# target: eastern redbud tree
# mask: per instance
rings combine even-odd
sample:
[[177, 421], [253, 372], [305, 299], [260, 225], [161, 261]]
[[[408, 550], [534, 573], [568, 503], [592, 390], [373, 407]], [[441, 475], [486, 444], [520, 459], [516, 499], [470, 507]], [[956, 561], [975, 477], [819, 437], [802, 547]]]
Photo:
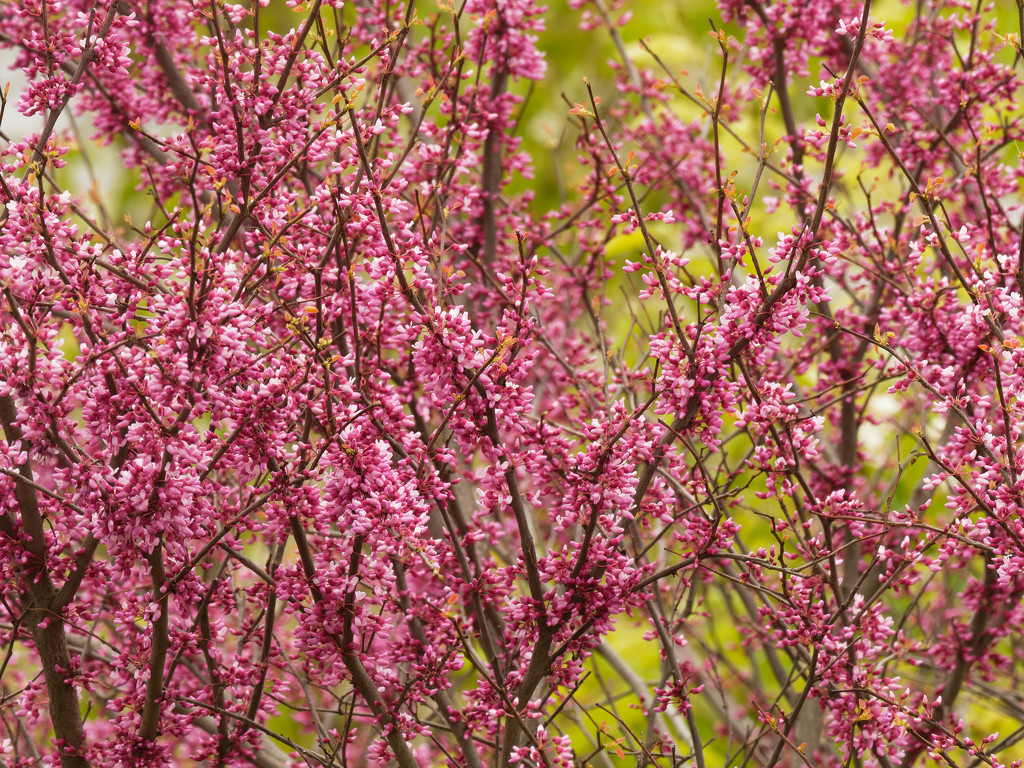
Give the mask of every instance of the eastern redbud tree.
[[[227, 2], [220, 0], [9, 0], [0, 7], [0, 41], [28, 84], [3, 93], [1, 116], [38, 119], [30, 135], [0, 134], [0, 766], [137, 766], [796, 767], [1020, 766], [1024, 731], [1024, 448], [1024, 231], [1020, 193], [1022, 2], [819, 0], [723, 0], [697, 31], [698, 66], [688, 73], [614, 0], [574, 0], [550, 11], [534, 0]], [[89, 156], [108, 144], [135, 193], [124, 200], [88, 188]], [[548, 59], [576, 26], [600, 53], [555, 84]], [[548, 147], [528, 135], [540, 113], [557, 115]]]

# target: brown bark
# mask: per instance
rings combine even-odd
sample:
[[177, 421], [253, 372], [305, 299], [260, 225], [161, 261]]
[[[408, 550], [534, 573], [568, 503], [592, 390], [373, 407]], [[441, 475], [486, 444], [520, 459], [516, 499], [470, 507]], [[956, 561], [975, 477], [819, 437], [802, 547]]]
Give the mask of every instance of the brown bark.
[[[26, 615], [47, 688], [50, 718], [60, 750], [61, 768], [88, 768], [89, 764], [83, 754], [85, 739], [77, 692], [72, 681], [72, 663], [56, 589], [46, 563], [45, 529], [34, 484], [30, 458], [17, 468], [21, 482], [16, 479], [15, 494], [21, 515], [21, 532], [7, 514], [0, 521], [0, 531], [13, 538], [21, 538], [29, 556], [21, 570], [25, 581], [20, 607]], [[0, 397], [0, 419], [6, 440], [12, 444], [22, 442], [22, 431], [17, 425], [17, 415], [13, 397]], [[21, 448], [27, 450], [29, 446], [22, 444]]]

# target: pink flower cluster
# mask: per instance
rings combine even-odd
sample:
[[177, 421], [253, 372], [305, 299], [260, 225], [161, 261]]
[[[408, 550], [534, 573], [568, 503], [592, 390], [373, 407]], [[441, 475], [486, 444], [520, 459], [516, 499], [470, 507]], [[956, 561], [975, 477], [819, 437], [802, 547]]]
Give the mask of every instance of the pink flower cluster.
[[[894, 23], [863, 0], [720, 0], [704, 73], [680, 74], [632, 44], [646, 18], [640, 5], [584, 0], [549, 9], [532, 0], [439, 3], [33, 0], [5, 6], [0, 39], [29, 84], [1, 105], [42, 124], [27, 137], [0, 139], [0, 765], [13, 767], [444, 766], [741, 765], [900, 768], [939, 765], [1021, 766], [1019, 677], [1024, 619], [1024, 235], [1021, 223], [1021, 23], [1014, 14], [961, 0], [908, 2]], [[544, 102], [559, 62], [544, 46], [570, 24], [603, 41], [614, 60], [590, 81], [557, 84], [574, 106]], [[136, 192], [128, 207], [77, 186], [88, 172], [89, 140], [60, 127], [67, 113], [119, 158]], [[537, 112], [564, 108], [565, 136], [551, 164], [524, 127]]]

